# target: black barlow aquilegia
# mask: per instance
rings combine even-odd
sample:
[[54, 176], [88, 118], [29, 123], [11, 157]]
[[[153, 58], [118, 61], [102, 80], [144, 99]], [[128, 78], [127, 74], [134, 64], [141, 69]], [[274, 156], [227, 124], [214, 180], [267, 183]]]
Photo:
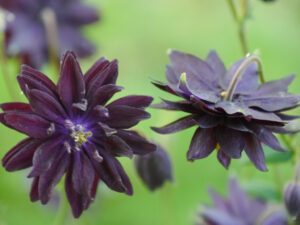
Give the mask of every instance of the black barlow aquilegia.
[[99, 180], [103, 181], [112, 190], [132, 195], [133, 191], [130, 181], [116, 157], [121, 156], [131, 157], [135, 154], [142, 155], [155, 151], [157, 147], [135, 132], [127, 129], [133, 127], [141, 121], [149, 118], [150, 114], [144, 110], [152, 101], [152, 97], [133, 95], [120, 98], [108, 104], [109, 99], [116, 93], [122, 90], [122, 87], [115, 85], [118, 74], [118, 64], [116, 60], [110, 62], [102, 57], [83, 75], [73, 52], [67, 52], [62, 61], [59, 80], [57, 86], [43, 74], [27, 66], [23, 66], [18, 79], [21, 89], [29, 100], [29, 104], [17, 102], [13, 102], [1, 104], [3, 112], [0, 116], [0, 121], [8, 127], [28, 135], [28, 137], [11, 149], [4, 157], [2, 163], [7, 171], [14, 171], [32, 167], [29, 177], [33, 179], [30, 196], [32, 201], [40, 200], [44, 205], [48, 202], [55, 186], [66, 172], [65, 187], [66, 193], [73, 212], [74, 217], [79, 217], [83, 210], [87, 209], [95, 196]]
[[254, 56], [247, 57], [236, 62], [227, 70], [215, 51], [211, 51], [204, 61], [192, 55], [172, 50], [169, 55], [172, 66], [167, 66], [166, 75], [168, 83], [153, 81], [154, 85], [163, 90], [182, 98], [183, 100], [175, 102], [165, 100], [160, 104], [154, 105], [156, 108], [181, 111], [188, 113], [188, 115], [172, 123], [160, 128], [153, 127], [154, 131], [163, 134], [171, 133], [196, 126], [197, 128], [191, 141], [187, 156], [190, 161], [207, 157], [216, 149], [218, 161], [227, 169], [232, 158], [236, 159], [241, 157], [243, 149], [256, 168], [262, 171], [267, 171], [264, 154], [261, 143], [266, 145], [277, 151], [284, 151], [279, 142], [273, 133], [287, 133], [283, 127], [288, 121], [298, 118], [284, 114], [286, 110], [297, 107], [300, 99], [299, 95], [291, 94], [287, 92], [288, 87], [294, 78], [294, 74], [280, 80], [258, 84], [259, 70], [255, 63], [259, 59]]

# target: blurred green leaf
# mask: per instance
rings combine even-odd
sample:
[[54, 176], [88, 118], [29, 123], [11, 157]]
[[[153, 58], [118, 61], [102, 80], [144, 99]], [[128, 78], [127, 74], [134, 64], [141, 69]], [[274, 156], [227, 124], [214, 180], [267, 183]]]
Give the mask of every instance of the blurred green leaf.
[[267, 146], [262, 145], [265, 153], [266, 161], [268, 163], [280, 163], [288, 161], [292, 159], [293, 155], [291, 152], [279, 152], [274, 150]]
[[251, 196], [259, 198], [266, 201], [273, 200], [279, 200], [280, 195], [277, 192], [276, 188], [270, 184], [266, 182], [258, 180], [253, 181], [252, 179], [251, 182], [245, 182], [243, 186], [246, 192], [250, 194]]

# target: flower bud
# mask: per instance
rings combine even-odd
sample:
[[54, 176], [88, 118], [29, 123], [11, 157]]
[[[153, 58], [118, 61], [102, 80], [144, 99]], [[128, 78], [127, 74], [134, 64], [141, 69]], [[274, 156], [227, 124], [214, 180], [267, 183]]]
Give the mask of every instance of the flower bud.
[[299, 215], [300, 211], [300, 185], [295, 181], [294, 181], [287, 184], [284, 190], [284, 200], [286, 208], [288, 212], [291, 216], [295, 218]]
[[158, 146], [157, 147], [156, 151], [153, 152], [149, 154], [141, 156], [137, 156], [135, 159], [135, 166], [138, 174], [146, 186], [152, 191], [162, 186], [164, 182], [168, 180], [171, 181], [173, 180], [172, 169], [171, 161], [167, 153], [162, 147]]

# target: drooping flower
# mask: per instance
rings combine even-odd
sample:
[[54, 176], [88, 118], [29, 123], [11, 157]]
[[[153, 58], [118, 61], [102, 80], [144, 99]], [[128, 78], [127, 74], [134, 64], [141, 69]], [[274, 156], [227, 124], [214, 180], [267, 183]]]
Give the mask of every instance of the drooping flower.
[[284, 151], [279, 142], [272, 132], [283, 133], [287, 132], [283, 127], [287, 121], [294, 119], [296, 117], [283, 114], [284, 111], [296, 107], [300, 99], [298, 95], [294, 95], [287, 92], [287, 88], [294, 78], [294, 74], [280, 80], [258, 84], [258, 70], [256, 64], [247, 58], [236, 61], [227, 71], [215, 51], [211, 51], [204, 61], [192, 55], [176, 51], [171, 51], [169, 55], [172, 65], [167, 67], [166, 73], [167, 83], [155, 81], [154, 84], [161, 89], [184, 99], [183, 101], [174, 102], [165, 100], [160, 104], [154, 105], [154, 107], [169, 110], [174, 110], [183, 111], [190, 114], [185, 117], [163, 127], [159, 128], [153, 128], [154, 131], [163, 134], [173, 133], [190, 127], [197, 126], [197, 129], [192, 139], [187, 156], [190, 161], [207, 157], [217, 148], [217, 158], [226, 168], [230, 165], [231, 158], [240, 158], [243, 150], [244, 150], [252, 162], [259, 170], [266, 171], [265, 158], [261, 143], [263, 143], [278, 151]]
[[85, 57], [91, 55], [94, 51], [94, 46], [84, 38], [80, 32], [80, 28], [86, 25], [96, 22], [99, 18], [98, 13], [95, 9], [84, 4], [79, 0], [8, 0], [0, 0], [0, 6], [11, 13], [9, 19], [7, 20], [5, 32], [5, 45], [7, 55], [20, 57], [23, 63], [27, 64], [35, 68], [40, 68], [48, 59], [49, 54], [48, 38], [46, 32], [48, 32], [43, 20], [43, 13], [50, 9], [53, 12], [56, 23], [51, 25], [53, 29], [57, 30], [57, 34], [51, 30], [52, 35], [57, 35], [52, 39], [58, 39], [58, 46], [61, 54], [68, 50], [71, 50], [75, 52], [78, 57]]
[[79, 217], [83, 210], [87, 209], [95, 196], [99, 179], [114, 191], [123, 192], [129, 195], [133, 193], [130, 181], [116, 157], [121, 156], [131, 157], [135, 154], [143, 155], [155, 151], [157, 147], [135, 132], [128, 129], [151, 116], [143, 110], [152, 102], [152, 97], [133, 95], [124, 97], [107, 104], [110, 98], [116, 93], [122, 90], [122, 87], [115, 85], [118, 74], [118, 64], [116, 60], [110, 62], [102, 58], [98, 61], [83, 75], [73, 52], [67, 52], [62, 60], [60, 77], [57, 86], [43, 74], [25, 65], [22, 67], [22, 71], [18, 78], [21, 89], [29, 100], [29, 104], [17, 102], [5, 103], [0, 105], [4, 112], [0, 115], [0, 121], [6, 126], [29, 136], [10, 150], [3, 159], [2, 164], [8, 172], [33, 167], [28, 177], [33, 178], [30, 196], [32, 201], [40, 200], [44, 205], [48, 202], [53, 189], [66, 172], [65, 188], [74, 216]]
[[157, 145], [157, 150], [149, 154], [145, 155], [136, 156], [135, 161], [135, 165], [137, 172], [142, 180], [148, 188], [152, 191], [156, 189], [161, 187], [166, 181], [173, 181], [172, 166], [171, 161], [168, 155], [168, 154], [161, 146]]
[[258, 199], [251, 199], [239, 186], [235, 179], [231, 179], [229, 183], [229, 194], [228, 198], [224, 198], [217, 194], [214, 190], [210, 190], [210, 194], [213, 201], [214, 206], [209, 206], [205, 205], [199, 213], [199, 222], [197, 222], [197, 225], [262, 225], [288, 225], [286, 216], [283, 211], [280, 207], [268, 205], [264, 202]]
[[300, 217], [300, 186], [298, 182], [299, 181], [291, 181], [293, 182], [289, 182], [285, 187], [284, 192], [284, 200], [286, 208], [289, 214], [294, 218]]

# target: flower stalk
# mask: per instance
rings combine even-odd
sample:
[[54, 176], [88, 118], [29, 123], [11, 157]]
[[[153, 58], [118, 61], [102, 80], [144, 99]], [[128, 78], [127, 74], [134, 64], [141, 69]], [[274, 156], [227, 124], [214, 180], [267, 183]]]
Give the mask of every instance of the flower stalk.
[[263, 83], [265, 82], [263, 74], [263, 68], [261, 60], [256, 56], [251, 56], [247, 58], [246, 58], [241, 65], [237, 70], [232, 79], [230, 84], [228, 88], [223, 94], [224, 97], [222, 98], [226, 101], [231, 101], [236, 87], [239, 81], [241, 76], [245, 70], [252, 62], [256, 62], [258, 66], [258, 72], [261, 83]]
[[56, 18], [55, 13], [52, 9], [48, 8], [46, 8], [41, 12], [41, 16], [43, 23], [45, 27], [47, 40], [48, 46], [48, 50], [49, 58], [51, 66], [56, 69], [54, 70], [59, 73], [59, 48], [58, 31]]

